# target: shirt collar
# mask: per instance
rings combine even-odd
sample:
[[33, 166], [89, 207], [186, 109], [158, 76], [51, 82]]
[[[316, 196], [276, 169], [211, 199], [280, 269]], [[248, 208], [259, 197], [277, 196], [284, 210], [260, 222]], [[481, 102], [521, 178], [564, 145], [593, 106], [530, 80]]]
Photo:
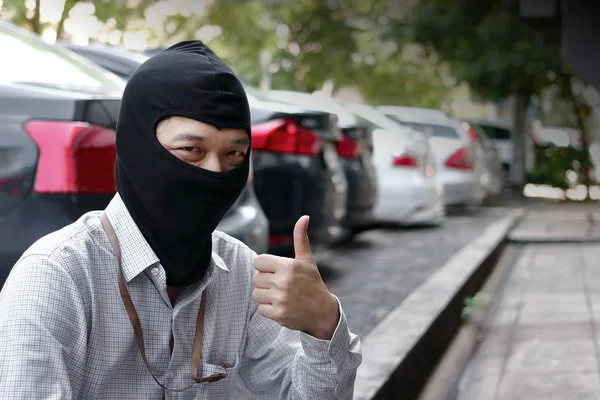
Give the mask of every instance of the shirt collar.
[[[148, 243], [135, 223], [118, 192], [111, 201], [105, 211], [118, 239], [121, 252], [121, 266], [125, 280], [128, 282], [148, 268], [161, 262]], [[229, 270], [224, 261], [218, 254], [213, 251], [211, 261], [212, 267], [216, 266], [220, 269], [229, 272]]]

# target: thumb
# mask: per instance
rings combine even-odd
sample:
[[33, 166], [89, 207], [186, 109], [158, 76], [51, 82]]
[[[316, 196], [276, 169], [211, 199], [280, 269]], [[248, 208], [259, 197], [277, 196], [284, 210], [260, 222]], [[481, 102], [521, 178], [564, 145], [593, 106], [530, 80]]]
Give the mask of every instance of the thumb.
[[304, 215], [300, 218], [295, 225], [294, 229], [293, 234], [295, 257], [298, 260], [313, 261], [313, 257], [308, 237], [308, 232], [309, 216]]

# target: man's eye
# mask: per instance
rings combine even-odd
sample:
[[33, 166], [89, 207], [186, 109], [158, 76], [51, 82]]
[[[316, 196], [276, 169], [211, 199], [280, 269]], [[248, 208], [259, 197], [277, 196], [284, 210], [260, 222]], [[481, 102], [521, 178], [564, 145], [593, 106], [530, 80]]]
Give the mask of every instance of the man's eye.
[[198, 152], [201, 150], [197, 147], [184, 147], [182, 148], [184, 151], [191, 152]]
[[246, 154], [244, 152], [240, 151], [232, 151], [228, 154], [235, 156], [245, 156]]

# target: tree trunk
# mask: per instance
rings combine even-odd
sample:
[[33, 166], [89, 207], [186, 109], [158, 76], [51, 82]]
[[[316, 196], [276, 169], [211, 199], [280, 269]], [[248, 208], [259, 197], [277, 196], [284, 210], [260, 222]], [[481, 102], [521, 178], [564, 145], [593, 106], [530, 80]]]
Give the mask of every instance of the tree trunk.
[[35, 6], [34, 15], [30, 22], [32, 30], [39, 35], [43, 34], [42, 33], [41, 27], [40, 14], [41, 0], [36, 0], [35, 2]]
[[527, 108], [530, 98], [529, 93], [519, 92], [514, 93], [513, 118], [513, 128], [512, 132], [513, 152], [513, 162], [510, 169], [510, 184], [514, 193], [521, 197], [524, 186], [526, 182], [525, 159], [526, 135], [526, 118]]
[[69, 16], [70, 11], [71, 11], [78, 2], [80, 0], [66, 0], [61, 14], [61, 17], [57, 26], [56, 35], [57, 40], [61, 40], [65, 38], [63, 38], [64, 32], [64, 25], [66, 20]]
[[590, 153], [589, 152], [589, 145], [588, 134], [583, 115], [582, 106], [580, 102], [574, 94], [571, 85], [569, 92], [573, 108], [574, 114], [576, 118], [578, 129], [580, 131], [583, 157], [585, 159], [581, 160], [581, 172], [582, 176], [580, 181], [586, 188], [586, 200], [589, 199], [589, 191], [591, 184], [589, 162]]

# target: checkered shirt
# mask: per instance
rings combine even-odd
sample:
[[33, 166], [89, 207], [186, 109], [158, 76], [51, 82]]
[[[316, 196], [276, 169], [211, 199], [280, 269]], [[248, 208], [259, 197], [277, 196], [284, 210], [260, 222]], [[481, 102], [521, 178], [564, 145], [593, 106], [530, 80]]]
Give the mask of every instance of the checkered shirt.
[[[190, 390], [180, 393], [163, 390], [155, 383], [142, 360], [131, 325], [119, 293], [117, 276], [118, 262], [108, 237], [101, 226], [99, 211], [88, 213], [72, 224], [41, 239], [29, 248], [13, 268], [0, 294], [0, 398], [8, 399], [226, 399], [231, 397], [236, 385], [243, 387], [260, 399], [352, 399], [356, 370], [361, 361], [360, 339], [350, 332], [340, 305], [340, 320], [334, 335], [330, 341], [319, 340], [305, 333], [284, 328], [259, 314], [256, 302], [251, 298], [254, 252], [237, 240], [217, 231], [213, 235], [213, 251], [211, 264], [204, 280], [185, 289], [173, 308], [168, 298], [165, 272], [156, 256], [132, 219], [118, 193], [105, 210], [121, 246], [123, 274], [134, 304], [140, 317], [149, 364], [161, 382], [171, 388], [184, 387], [191, 383], [190, 365], [196, 321], [202, 293], [208, 292], [200, 376], [226, 372], [226, 378], [213, 383], [198, 383]], [[170, 349], [171, 334], [174, 338], [173, 354]], [[224, 362], [232, 366], [225, 369], [220, 365]]]

